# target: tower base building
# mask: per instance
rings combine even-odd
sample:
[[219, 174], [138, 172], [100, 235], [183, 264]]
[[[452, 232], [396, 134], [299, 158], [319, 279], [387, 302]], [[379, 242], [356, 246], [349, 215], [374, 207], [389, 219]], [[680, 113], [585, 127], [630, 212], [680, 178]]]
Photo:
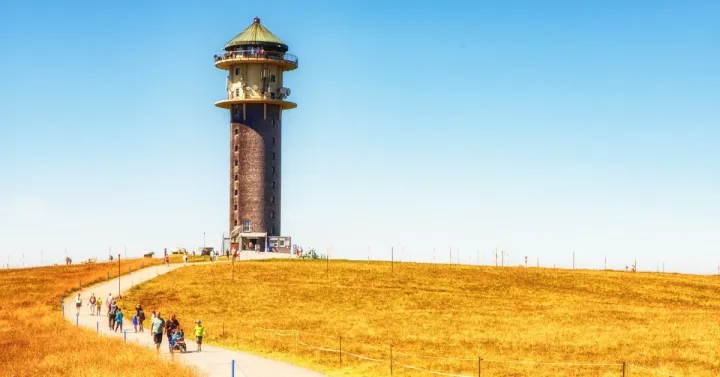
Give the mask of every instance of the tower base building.
[[296, 104], [287, 100], [291, 90], [283, 85], [283, 73], [298, 68], [298, 58], [287, 53], [288, 47], [261, 24], [259, 18], [255, 18], [250, 26], [226, 44], [222, 53], [214, 57], [216, 67], [228, 71], [226, 90], [228, 98], [217, 102], [215, 106], [230, 110], [230, 149], [229, 226], [231, 251], [244, 250], [290, 252], [290, 237], [281, 237], [281, 172], [282, 118], [283, 110], [295, 108]]

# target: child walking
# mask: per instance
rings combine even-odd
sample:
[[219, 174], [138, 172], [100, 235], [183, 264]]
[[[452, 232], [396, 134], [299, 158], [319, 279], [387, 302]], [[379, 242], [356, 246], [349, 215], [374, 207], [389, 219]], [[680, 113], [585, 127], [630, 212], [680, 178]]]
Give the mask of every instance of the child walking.
[[135, 314], [132, 319], [134, 330], [134, 332], [138, 333], [138, 316]]
[[205, 329], [202, 325], [200, 320], [196, 320], [195, 332], [197, 347], [197, 352], [201, 352], [202, 340], [205, 335]]
[[96, 301], [96, 303], [97, 315], [99, 316], [101, 315], [102, 301], [102, 300], [99, 296]]

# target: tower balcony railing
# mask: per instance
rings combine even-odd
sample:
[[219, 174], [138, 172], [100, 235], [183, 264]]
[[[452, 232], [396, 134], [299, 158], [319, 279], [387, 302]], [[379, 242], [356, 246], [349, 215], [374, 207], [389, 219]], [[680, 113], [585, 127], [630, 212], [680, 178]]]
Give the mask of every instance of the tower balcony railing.
[[297, 56], [287, 53], [280, 52], [243, 50], [239, 51], [224, 51], [219, 55], [215, 55], [214, 58], [215, 65], [220, 68], [223, 63], [230, 63], [238, 61], [259, 61], [270, 60], [277, 61], [296, 67], [298, 64], [298, 60]]

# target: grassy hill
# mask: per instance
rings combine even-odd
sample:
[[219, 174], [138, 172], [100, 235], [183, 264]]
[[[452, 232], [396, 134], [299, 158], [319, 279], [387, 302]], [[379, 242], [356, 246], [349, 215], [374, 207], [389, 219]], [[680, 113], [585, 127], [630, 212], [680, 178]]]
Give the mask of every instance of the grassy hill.
[[[189, 329], [196, 318], [204, 320], [208, 333], [207, 342], [252, 352], [306, 366], [333, 375], [361, 376], [390, 374], [390, 347], [392, 346], [395, 376], [431, 376], [408, 366], [445, 373], [478, 376], [478, 357], [482, 357], [482, 376], [622, 376], [622, 365], [568, 365], [513, 363], [507, 361], [616, 364], [627, 363], [679, 376], [686, 375], [717, 376], [720, 347], [720, 277], [683, 275], [527, 268], [512, 268], [396, 263], [392, 274], [390, 263], [331, 261], [327, 273], [325, 261], [280, 261], [236, 262], [234, 283], [230, 264], [199, 265], [181, 269], [141, 285], [125, 297], [133, 303], [141, 302], [147, 310], [159, 309], [166, 314], [175, 313]], [[627, 366], [629, 377], [657, 375], [634, 366]], [[342, 338], [342, 367], [339, 354], [309, 347], [338, 349]], [[381, 361], [363, 360], [355, 354]]]
[[[0, 376], [22, 377], [27, 376], [85, 376], [89, 377], [118, 376], [132, 377], [149, 376], [166, 376], [189, 377], [195, 375], [191, 370], [157, 357], [154, 351], [137, 345], [125, 344], [118, 340], [98, 336], [94, 331], [75, 327], [62, 317], [60, 297], [69, 295], [82, 282], [83, 286], [106, 280], [108, 271], [112, 277], [117, 277], [117, 262], [81, 265], [44, 267], [40, 268], [0, 270]], [[130, 266], [135, 271], [143, 265], [160, 264], [160, 259], [122, 260], [121, 269], [125, 274]], [[75, 310], [66, 306], [65, 310]], [[83, 311], [89, 310], [84, 306]]]

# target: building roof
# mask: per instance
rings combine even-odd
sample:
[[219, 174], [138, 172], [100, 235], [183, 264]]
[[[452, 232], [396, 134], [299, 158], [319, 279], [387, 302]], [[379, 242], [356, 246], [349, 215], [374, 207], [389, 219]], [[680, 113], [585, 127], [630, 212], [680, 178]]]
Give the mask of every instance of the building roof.
[[286, 48], [288, 47], [277, 37], [260, 23], [260, 19], [256, 17], [251, 25], [225, 45], [225, 49], [238, 46], [257, 45], [267, 44], [280, 45]]

